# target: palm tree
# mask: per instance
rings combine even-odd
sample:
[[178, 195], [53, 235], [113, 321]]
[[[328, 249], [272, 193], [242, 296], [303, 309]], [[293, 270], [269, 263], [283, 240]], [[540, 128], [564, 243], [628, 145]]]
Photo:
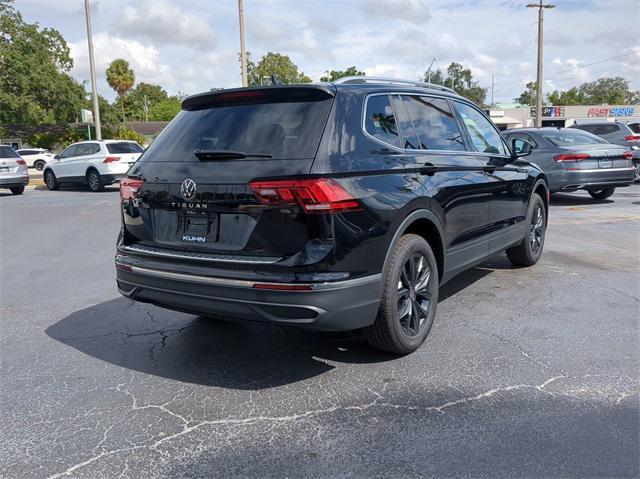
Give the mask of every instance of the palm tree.
[[125, 117], [124, 100], [125, 94], [132, 89], [135, 81], [135, 75], [128, 62], [123, 59], [116, 59], [110, 63], [110, 64], [106, 71], [106, 76], [108, 84], [115, 90], [121, 101], [122, 113], [122, 118], [123, 122], [126, 121]]

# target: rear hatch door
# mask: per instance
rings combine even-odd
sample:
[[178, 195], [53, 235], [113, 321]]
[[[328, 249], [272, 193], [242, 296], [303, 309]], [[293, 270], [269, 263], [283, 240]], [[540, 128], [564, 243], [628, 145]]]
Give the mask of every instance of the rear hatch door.
[[299, 208], [271, 207], [260, 203], [248, 185], [252, 179], [297, 177], [309, 174], [333, 100], [333, 90], [327, 87], [309, 86], [285, 86], [256, 89], [230, 90], [188, 98], [183, 104], [183, 110], [165, 129], [127, 174], [144, 181], [134, 206], [123, 208], [125, 230], [124, 243], [142, 248], [160, 248], [196, 254], [224, 254], [278, 259], [299, 251], [314, 235], [314, 227]]

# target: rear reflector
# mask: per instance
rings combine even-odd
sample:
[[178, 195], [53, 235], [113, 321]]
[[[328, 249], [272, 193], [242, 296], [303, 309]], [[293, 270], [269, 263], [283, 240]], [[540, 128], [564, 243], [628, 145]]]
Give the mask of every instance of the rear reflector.
[[144, 183], [143, 180], [134, 178], [123, 178], [120, 182], [120, 194], [121, 200], [125, 200], [135, 198], [140, 191]]
[[20, 160], [16, 160], [17, 164], [26, 166], [26, 161], [22, 159], [18, 159]]
[[308, 213], [331, 213], [357, 210], [361, 208], [360, 203], [335, 180], [324, 178], [311, 179], [266, 181], [251, 181], [250, 186], [262, 204], [283, 205], [299, 204]]
[[631, 151], [627, 151], [622, 154], [623, 158], [628, 159], [632, 159], [633, 157], [633, 152]]
[[632, 135], [624, 137], [626, 138], [624, 139], [629, 142], [639, 142], [640, 140], [640, 135]]
[[290, 291], [311, 291], [312, 287], [309, 285], [296, 285], [288, 284], [266, 283], [257, 283], [252, 286], [256, 289], [267, 290]]
[[131, 266], [126, 265], [118, 263], [116, 263], [116, 269], [126, 272], [132, 272], [132, 270]]
[[114, 156], [108, 156], [103, 160], [103, 164], [104, 163], [118, 162], [120, 159], [120, 157]]
[[557, 162], [578, 161], [591, 158], [589, 154], [561, 154], [553, 157], [553, 160]]

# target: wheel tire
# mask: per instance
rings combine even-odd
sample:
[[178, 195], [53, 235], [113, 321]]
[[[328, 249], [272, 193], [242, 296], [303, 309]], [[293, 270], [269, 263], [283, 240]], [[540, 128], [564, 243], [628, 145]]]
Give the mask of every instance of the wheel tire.
[[104, 184], [100, 175], [98, 171], [94, 169], [90, 169], [87, 173], [86, 177], [88, 185], [91, 191], [95, 192], [99, 192], [104, 190]]
[[636, 161], [638, 162], [634, 162], [633, 166], [635, 167], [634, 174], [634, 183], [640, 183], [640, 161]]
[[[391, 252], [390, 259], [383, 273], [383, 290], [380, 308], [374, 324], [364, 329], [365, 338], [371, 346], [377, 349], [397, 354], [408, 354], [419, 348], [429, 333], [435, 317], [438, 300], [439, 282], [437, 263], [431, 247], [425, 239], [418, 235], [408, 234], [401, 237]], [[410, 267], [412, 261], [415, 268]]]
[[528, 227], [527, 233], [522, 242], [518, 245], [507, 249], [506, 252], [508, 258], [513, 264], [521, 266], [530, 266], [536, 263], [541, 256], [543, 250], [547, 224], [547, 218], [546, 211], [543, 200], [538, 194], [534, 193], [531, 198], [528, 209], [526, 223]]
[[21, 195], [25, 191], [25, 187], [24, 185], [20, 185], [22, 186], [14, 187], [10, 188], [10, 191], [15, 195]]
[[613, 195], [614, 191], [615, 193], [615, 188], [604, 188], [606, 189], [596, 190], [588, 190], [589, 195], [593, 198], [599, 200], [603, 200], [608, 198]]
[[34, 166], [37, 171], [41, 171], [44, 169], [45, 163], [44, 161], [40, 160], [39, 160], [34, 163]]
[[59, 189], [60, 185], [53, 171], [51, 170], [46, 170], [44, 174], [44, 180], [46, 185], [49, 190], [54, 191]]

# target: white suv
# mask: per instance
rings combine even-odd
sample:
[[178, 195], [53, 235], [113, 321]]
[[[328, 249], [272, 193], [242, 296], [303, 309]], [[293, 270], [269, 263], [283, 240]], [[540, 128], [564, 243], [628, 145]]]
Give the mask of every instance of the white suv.
[[124, 177], [130, 166], [134, 164], [143, 151], [142, 147], [134, 141], [120, 140], [101, 140], [99, 141], [85, 141], [72, 144], [59, 154], [54, 157], [54, 161], [46, 164], [43, 173], [45, 183], [50, 190], [57, 190], [61, 184], [70, 183], [86, 183], [92, 191], [102, 191], [104, 186], [112, 183]]
[[54, 155], [49, 152], [48, 150], [39, 148], [26, 148], [17, 150], [17, 153], [25, 160], [28, 167], [34, 167], [39, 171], [43, 170], [45, 164], [53, 160]]

